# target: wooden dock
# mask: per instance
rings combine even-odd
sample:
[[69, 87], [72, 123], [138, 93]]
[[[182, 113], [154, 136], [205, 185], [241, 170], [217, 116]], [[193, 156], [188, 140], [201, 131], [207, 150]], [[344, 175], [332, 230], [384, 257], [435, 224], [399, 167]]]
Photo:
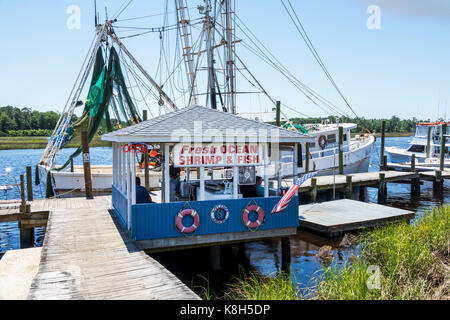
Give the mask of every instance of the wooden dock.
[[405, 219], [410, 219], [414, 217], [414, 212], [371, 203], [367, 203], [345, 199], [341, 200], [299, 206], [299, 210], [300, 228], [303, 228], [324, 234], [331, 237], [339, 236], [346, 232], [359, 230], [372, 227], [394, 221]]
[[118, 223], [110, 212], [111, 196], [104, 196], [89, 200], [83, 198], [36, 200], [31, 203], [31, 211], [41, 211], [45, 209], [49, 211], [48, 224], [42, 249], [41, 260], [37, 274], [34, 278], [27, 299], [86, 299], [93, 300], [116, 299], [141, 299], [150, 300], [161, 299], [165, 300], [174, 299], [182, 299], [195, 300], [200, 298], [165, 268], [138, 248], [126, 235], [120, 228]]

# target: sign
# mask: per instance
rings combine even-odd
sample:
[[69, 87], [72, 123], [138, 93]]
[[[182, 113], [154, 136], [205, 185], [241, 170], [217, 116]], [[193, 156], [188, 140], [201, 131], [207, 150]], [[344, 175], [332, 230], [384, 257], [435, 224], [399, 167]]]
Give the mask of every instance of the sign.
[[83, 160], [83, 162], [86, 163], [90, 162], [90, 154], [88, 153], [84, 153], [82, 154]]
[[196, 146], [189, 144], [180, 143], [175, 145], [173, 151], [173, 159], [175, 167], [221, 167], [244, 166], [257, 166], [262, 165], [262, 150], [261, 146], [255, 143], [251, 144], [212, 144]]
[[124, 153], [128, 153], [134, 151], [137, 153], [145, 153], [148, 151], [148, 147], [146, 144], [140, 143], [142, 144], [125, 144], [123, 147], [123, 151]]

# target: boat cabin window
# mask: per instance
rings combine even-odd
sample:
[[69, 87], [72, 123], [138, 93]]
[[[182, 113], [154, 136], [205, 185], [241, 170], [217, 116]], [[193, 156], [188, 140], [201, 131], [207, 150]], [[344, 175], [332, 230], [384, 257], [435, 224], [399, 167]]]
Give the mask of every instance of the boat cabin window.
[[428, 127], [426, 126], [418, 126], [416, 132], [416, 136], [419, 137], [427, 137], [428, 135]]
[[[435, 152], [436, 154], [440, 154], [440, 147], [435, 147]], [[445, 149], [445, 153], [448, 154], [449, 154], [449, 149], [447, 146]]]
[[310, 148], [315, 148], [316, 147], [316, 143], [315, 142], [311, 142], [310, 144]]
[[425, 146], [423, 145], [413, 145], [407, 150], [410, 152], [417, 152], [421, 153], [425, 152]]
[[336, 135], [334, 134], [330, 135], [327, 135], [327, 139], [328, 143], [336, 143]]

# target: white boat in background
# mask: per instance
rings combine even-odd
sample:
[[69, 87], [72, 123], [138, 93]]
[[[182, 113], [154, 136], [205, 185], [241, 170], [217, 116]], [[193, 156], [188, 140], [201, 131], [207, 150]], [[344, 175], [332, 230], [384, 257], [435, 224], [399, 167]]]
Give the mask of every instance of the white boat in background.
[[[442, 129], [443, 122], [437, 122], [433, 123], [417, 123], [415, 135], [412, 139], [408, 148], [405, 149], [396, 147], [386, 147], [385, 152], [389, 155], [391, 163], [401, 163], [405, 164], [411, 162], [412, 155], [414, 154], [416, 159], [416, 163], [425, 166], [439, 166], [440, 162]], [[450, 156], [449, 152], [450, 142], [446, 142], [445, 153], [445, 166], [450, 168]], [[448, 136], [450, 128], [447, 126], [447, 132], [443, 134]], [[430, 136], [427, 135], [430, 128]], [[427, 151], [428, 145], [430, 149]]]

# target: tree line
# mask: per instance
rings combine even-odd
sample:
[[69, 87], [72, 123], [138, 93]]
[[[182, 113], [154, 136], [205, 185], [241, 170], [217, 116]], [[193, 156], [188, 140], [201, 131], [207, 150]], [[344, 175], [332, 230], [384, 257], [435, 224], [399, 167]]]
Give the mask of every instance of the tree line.
[[[354, 123], [358, 125], [357, 129], [353, 130], [354, 132], [363, 133], [369, 130], [373, 132], [381, 132], [382, 122], [384, 120], [386, 120], [386, 132], [391, 133], [411, 133], [415, 132], [417, 122], [426, 122], [415, 118], [403, 120], [393, 115], [390, 119], [374, 119], [356, 118], [342, 117], [338, 118], [331, 115], [328, 119], [330, 119], [331, 123], [337, 123], [338, 120], [341, 123]], [[323, 122], [322, 118], [294, 118], [290, 121], [295, 124], [317, 124]], [[426, 120], [427, 123], [430, 120]]]

